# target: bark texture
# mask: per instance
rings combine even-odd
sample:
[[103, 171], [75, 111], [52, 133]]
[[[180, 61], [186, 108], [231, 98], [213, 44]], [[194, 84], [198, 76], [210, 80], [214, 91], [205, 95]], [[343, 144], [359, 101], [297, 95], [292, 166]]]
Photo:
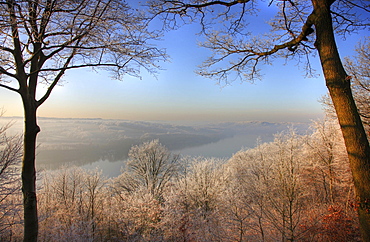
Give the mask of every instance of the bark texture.
[[335, 40], [330, 10], [330, 6], [335, 1], [327, 0], [313, 0], [314, 12], [315, 16], [314, 21], [317, 36], [315, 45], [318, 51], [326, 82], [332, 101], [333, 102], [344, 139], [352, 173], [356, 192], [358, 199], [358, 211], [362, 236], [364, 241], [370, 241], [370, 215], [369, 211], [370, 207], [370, 149], [368, 140], [351, 91], [350, 82], [350, 78], [345, 71], [339, 55]]
[[36, 185], [36, 169], [35, 165], [36, 147], [36, 139], [37, 135], [40, 130], [37, 124], [36, 112], [37, 108], [35, 104], [35, 101], [26, 96], [22, 96], [25, 114], [24, 139], [24, 151], [22, 163], [22, 188], [23, 196], [24, 218], [24, 241], [37, 241], [38, 233], [38, 219], [37, 208]]

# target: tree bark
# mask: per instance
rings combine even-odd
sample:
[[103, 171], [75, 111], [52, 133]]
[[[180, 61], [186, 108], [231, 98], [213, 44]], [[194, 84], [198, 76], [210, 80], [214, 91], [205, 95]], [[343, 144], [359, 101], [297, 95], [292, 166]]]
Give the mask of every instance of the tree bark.
[[38, 218], [37, 209], [36, 186], [36, 170], [35, 166], [36, 144], [36, 139], [37, 135], [40, 130], [39, 126], [37, 125], [37, 121], [36, 114], [37, 108], [34, 100], [29, 99], [26, 94], [25, 96], [22, 95], [23, 102], [25, 115], [24, 118], [25, 123], [24, 130], [24, 150], [22, 164], [22, 189], [23, 195], [24, 217], [24, 241], [32, 241], [36, 242], [38, 235]]
[[334, 105], [345, 143], [348, 155], [358, 202], [359, 202], [358, 211], [360, 226], [363, 241], [370, 241], [370, 215], [369, 211], [370, 207], [370, 149], [368, 139], [355, 103], [350, 86], [350, 78], [345, 71], [339, 55], [335, 40], [330, 10], [330, 6], [336, 0], [312, 0], [314, 8], [315, 18], [314, 22], [317, 37], [315, 45], [318, 51], [326, 82], [332, 101]]

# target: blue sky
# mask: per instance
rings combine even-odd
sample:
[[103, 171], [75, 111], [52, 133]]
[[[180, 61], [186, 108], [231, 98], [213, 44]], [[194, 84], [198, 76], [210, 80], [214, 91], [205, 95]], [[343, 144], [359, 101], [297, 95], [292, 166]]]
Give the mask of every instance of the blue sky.
[[[276, 60], [272, 66], [263, 66], [263, 79], [252, 84], [248, 82], [236, 82], [224, 87], [217, 85], [216, 81], [197, 76], [194, 71], [211, 52], [197, 46], [199, 25], [189, 25], [166, 34], [163, 41], [159, 42], [159, 46], [167, 48], [167, 52], [171, 58], [171, 62], [162, 64], [163, 69], [156, 78], [144, 72], [141, 79], [127, 77], [122, 81], [112, 80], [106, 72], [93, 72], [87, 69], [68, 71], [65, 77], [63, 85], [56, 87], [49, 99], [39, 108], [38, 115], [46, 117], [81, 118], [95, 118], [143, 120], [194, 121], [248, 121], [255, 120], [275, 122], [280, 121], [309, 121], [323, 116], [322, 106], [318, 101], [327, 92], [324, 81], [321, 75], [316, 78], [304, 78], [304, 73], [293, 61], [283, 66], [283, 60]], [[22, 116], [23, 112], [19, 96], [13, 92], [0, 88], [0, 106], [6, 111], [5, 116]], [[338, 41], [342, 56], [352, 55], [359, 36], [351, 36], [346, 42]], [[322, 74], [317, 57], [313, 64], [318, 74]]]

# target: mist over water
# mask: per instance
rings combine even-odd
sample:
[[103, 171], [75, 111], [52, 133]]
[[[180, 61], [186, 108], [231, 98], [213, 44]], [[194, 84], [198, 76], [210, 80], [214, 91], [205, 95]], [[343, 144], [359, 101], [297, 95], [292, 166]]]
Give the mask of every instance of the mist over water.
[[[113, 177], [119, 175], [128, 157], [128, 152], [131, 147], [156, 138], [172, 152], [184, 156], [193, 156], [214, 157], [227, 159], [240, 150], [255, 147], [258, 139], [262, 142], [269, 142], [273, 140], [275, 134], [288, 129], [293, 126], [298, 132], [306, 132], [309, 123], [276, 123], [253, 121], [255, 122], [228, 122], [193, 124], [180, 124], [165, 122], [153, 122], [95, 119], [70, 119], [48, 118], [39, 118], [39, 124], [41, 128], [41, 132], [38, 137], [37, 164], [37, 169], [57, 169], [63, 166], [80, 166], [87, 169], [101, 169], [106, 177]], [[23, 118], [12, 118], [0, 117], [0, 126], [10, 121], [15, 122], [9, 132], [22, 134]]]
[[[256, 135], [252, 134], [248, 135], [247, 133], [243, 135], [236, 135], [211, 143], [190, 148], [186, 148], [179, 150], [173, 152], [178, 153], [184, 155], [197, 156], [212, 157], [223, 158], [227, 159], [240, 150], [246, 148], [252, 148], [256, 146], [258, 139], [262, 139], [261, 136]], [[265, 135], [263, 141], [267, 142], [271, 141], [273, 137]]]
[[[195, 157], [199, 156], [208, 157], [215, 157], [225, 159], [227, 159], [240, 150], [246, 148], [251, 148], [255, 147], [257, 143], [257, 139], [262, 138], [255, 135], [235, 135], [235, 136], [227, 138], [222, 139], [218, 141], [198, 146], [175, 150], [170, 151], [175, 154], [179, 154], [182, 156], [190, 156]], [[90, 164], [84, 165], [81, 167], [88, 169], [93, 169], [97, 168], [103, 171], [103, 175], [110, 177], [115, 177], [121, 174], [121, 170], [124, 169], [127, 159], [125, 160], [114, 161], [104, 160], [99, 160], [95, 162]], [[264, 142], [272, 141], [273, 136], [263, 139]]]

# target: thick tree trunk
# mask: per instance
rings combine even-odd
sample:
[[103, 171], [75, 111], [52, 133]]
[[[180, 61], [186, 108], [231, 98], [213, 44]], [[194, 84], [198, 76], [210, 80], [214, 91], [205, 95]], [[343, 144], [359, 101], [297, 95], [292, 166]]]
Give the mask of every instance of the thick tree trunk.
[[22, 164], [22, 189], [23, 195], [24, 217], [24, 241], [37, 241], [38, 231], [37, 199], [36, 198], [36, 170], [35, 165], [36, 143], [36, 139], [37, 135], [40, 130], [37, 124], [36, 113], [36, 108], [33, 101], [29, 100], [27, 98], [23, 100], [25, 114], [24, 139], [24, 150]]
[[370, 162], [369, 158], [370, 154], [370, 150], [369, 143], [354, 100], [350, 86], [350, 79], [347, 75], [341, 62], [335, 40], [330, 11], [330, 6], [335, 0], [312, 0], [316, 17], [314, 21], [317, 36], [316, 47], [319, 53], [322, 67], [328, 89], [335, 108], [344, 139], [348, 155], [356, 192], [359, 204], [358, 210], [360, 225], [363, 241], [370, 241]]

